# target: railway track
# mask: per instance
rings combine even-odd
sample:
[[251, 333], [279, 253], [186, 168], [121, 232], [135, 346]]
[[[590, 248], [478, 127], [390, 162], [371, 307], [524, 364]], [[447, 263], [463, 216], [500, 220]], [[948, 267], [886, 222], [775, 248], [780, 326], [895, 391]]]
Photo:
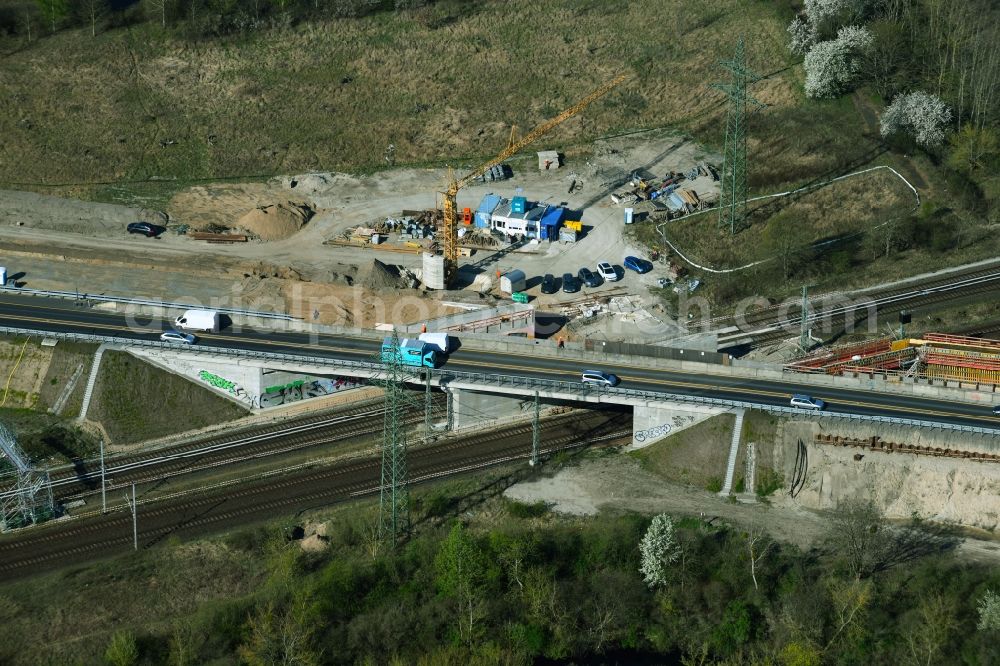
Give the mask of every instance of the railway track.
[[[813, 305], [816, 309], [808, 318], [814, 332], [826, 337], [835, 336], [841, 332], [860, 328], [866, 324], [872, 311], [883, 316], [943, 303], [951, 303], [958, 299], [994, 292], [1000, 292], [1000, 269], [993, 267], [938, 277], [927, 281], [875, 291], [826, 297], [827, 308], [823, 308], [824, 300], [814, 301]], [[752, 347], [784, 339], [797, 334], [801, 326], [801, 309], [799, 305], [786, 304], [747, 314], [737, 331], [728, 331], [719, 336], [719, 348]], [[838, 300], [839, 304], [829, 304]]]
[[[250, 480], [208, 492], [149, 502], [139, 500], [138, 531], [140, 548], [149, 548], [171, 536], [189, 537], [212, 533], [246, 524], [377, 493], [380, 475], [380, 459], [371, 457], [313, 466], [285, 475]], [[44, 525], [0, 537], [0, 580], [14, 579], [65, 566], [75, 565], [132, 550], [132, 516], [121, 510], [104, 515], [92, 515]], [[459, 437], [410, 451], [407, 459], [411, 482], [418, 483], [530, 457], [532, 425], [519, 424], [491, 432]], [[627, 412], [594, 411], [581, 416], [578, 412], [556, 416], [543, 422], [543, 454], [591, 444], [619, 445], [631, 439], [631, 415]]]
[[[272, 424], [187, 442], [154, 451], [106, 458], [105, 479], [110, 486], [162, 480], [215, 467], [287, 453], [367, 435], [381, 428], [383, 413], [381, 406], [366, 404], [336, 413], [312, 417], [285, 424]], [[72, 501], [100, 487], [101, 475], [99, 460], [91, 460], [50, 472], [54, 497], [61, 502]], [[406, 425], [415, 425], [423, 419], [422, 409], [410, 408], [402, 421]], [[442, 407], [443, 399], [435, 397], [435, 407]], [[9, 495], [8, 491], [0, 494], [0, 499]]]

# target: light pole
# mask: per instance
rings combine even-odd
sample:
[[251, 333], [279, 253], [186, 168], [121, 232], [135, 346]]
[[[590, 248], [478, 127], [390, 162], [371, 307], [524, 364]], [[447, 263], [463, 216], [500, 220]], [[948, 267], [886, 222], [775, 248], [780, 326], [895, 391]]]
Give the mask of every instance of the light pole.
[[137, 524], [137, 511], [136, 496], [135, 481], [132, 484], [132, 496], [130, 501], [127, 493], [124, 497], [125, 500], [132, 512], [133, 522], [133, 534], [134, 550], [138, 551]]

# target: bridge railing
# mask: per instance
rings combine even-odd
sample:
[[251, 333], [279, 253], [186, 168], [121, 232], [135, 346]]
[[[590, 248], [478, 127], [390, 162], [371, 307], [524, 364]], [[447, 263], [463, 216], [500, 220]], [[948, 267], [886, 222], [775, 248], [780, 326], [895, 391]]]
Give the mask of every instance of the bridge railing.
[[[535, 390], [561, 393], [579, 397], [596, 396], [626, 399], [686, 403], [731, 408], [756, 409], [774, 414], [818, 417], [881, 423], [890, 425], [940, 429], [991, 436], [1000, 436], [1000, 427], [985, 427], [881, 415], [851, 413], [825, 410], [813, 413], [792, 407], [763, 403], [631, 388], [600, 386], [578, 382], [497, 373], [456, 371], [445, 368], [433, 370], [425, 369], [408, 371], [404, 378], [411, 383], [424, 383], [427, 371], [442, 384], [458, 380], [479, 384], [487, 392], [491, 387], [523, 390], [526, 397], [531, 396]], [[376, 375], [383, 371], [383, 364], [373, 361], [359, 361], [301, 354], [196, 345], [183, 346], [183, 352], [211, 354], [350, 369]], [[181, 351], [176, 343], [67, 332], [50, 332], [0, 326], [0, 334], [50, 337], [97, 343], [103, 343], [118, 347], [134, 346]]]

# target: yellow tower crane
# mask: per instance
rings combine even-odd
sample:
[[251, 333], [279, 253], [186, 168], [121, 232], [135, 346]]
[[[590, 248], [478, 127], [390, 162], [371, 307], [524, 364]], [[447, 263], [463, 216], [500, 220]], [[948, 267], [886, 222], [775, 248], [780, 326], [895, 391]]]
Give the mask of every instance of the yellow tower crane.
[[456, 274], [458, 266], [458, 248], [457, 237], [458, 221], [457, 194], [460, 189], [490, 169], [506, 160], [566, 120], [576, 115], [596, 100], [603, 96], [626, 79], [627, 75], [623, 74], [599, 87], [584, 98], [555, 117], [540, 125], [516, 142], [512, 139], [507, 148], [490, 160], [460, 179], [453, 179], [444, 195], [443, 213], [444, 233], [444, 256], [446, 284], [450, 283]]

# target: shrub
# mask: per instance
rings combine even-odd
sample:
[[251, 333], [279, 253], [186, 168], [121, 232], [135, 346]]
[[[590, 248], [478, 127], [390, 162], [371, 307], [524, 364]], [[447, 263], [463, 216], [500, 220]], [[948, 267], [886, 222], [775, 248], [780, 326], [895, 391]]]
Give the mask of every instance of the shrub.
[[512, 517], [524, 519], [540, 517], [549, 511], [549, 505], [544, 501], [539, 500], [535, 502], [529, 503], [514, 501], [508, 502], [508, 511]]
[[781, 473], [768, 467], [760, 467], [757, 478], [756, 489], [756, 494], [760, 497], [765, 497], [771, 495], [782, 487], [784, 482]]

